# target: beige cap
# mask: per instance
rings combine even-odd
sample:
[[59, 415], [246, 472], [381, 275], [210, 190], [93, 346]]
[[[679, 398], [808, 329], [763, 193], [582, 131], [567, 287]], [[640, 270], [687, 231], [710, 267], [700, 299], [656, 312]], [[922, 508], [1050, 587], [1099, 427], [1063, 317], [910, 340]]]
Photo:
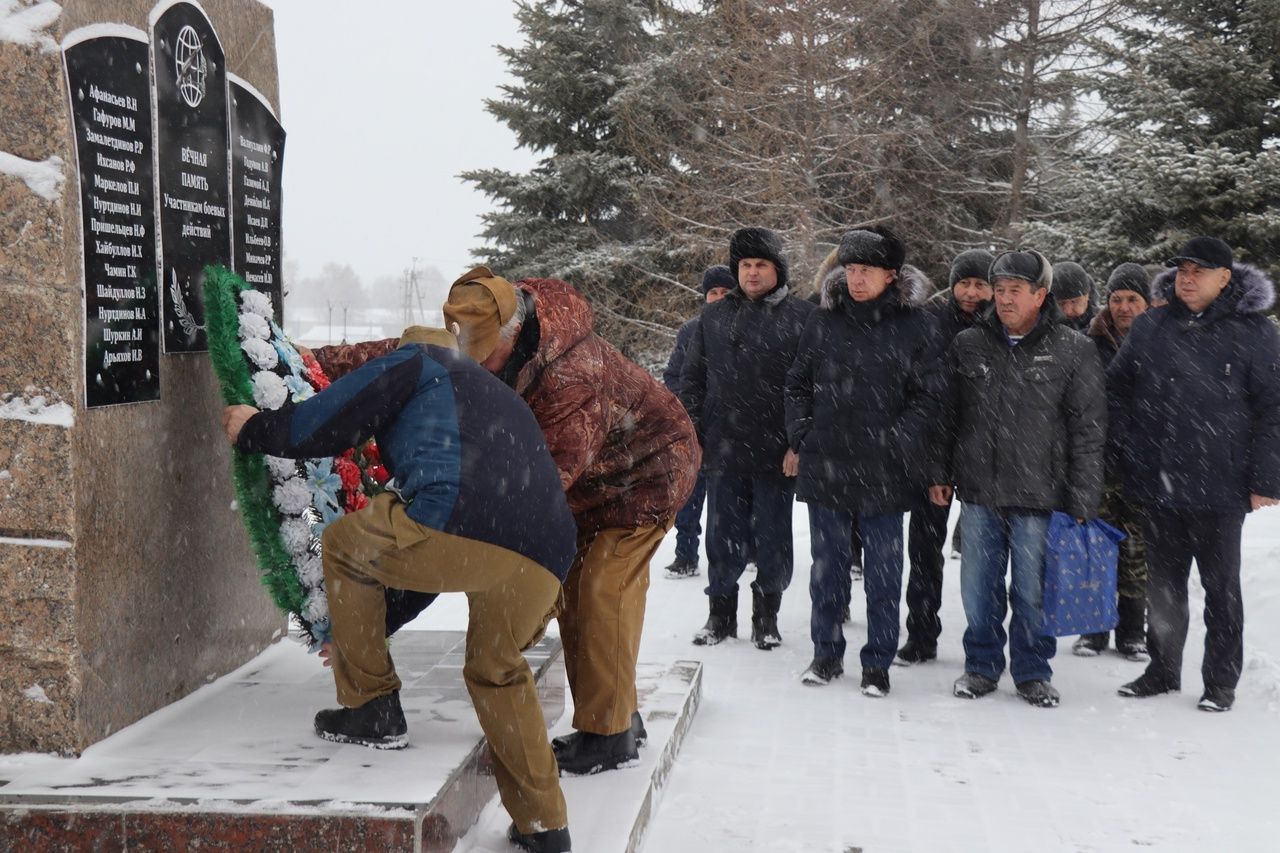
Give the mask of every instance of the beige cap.
[[500, 330], [515, 314], [517, 295], [515, 287], [504, 278], [494, 275], [488, 267], [479, 266], [466, 273], [453, 284], [443, 308], [446, 328], [455, 334], [463, 351], [476, 361], [482, 361], [490, 355], [497, 346]]

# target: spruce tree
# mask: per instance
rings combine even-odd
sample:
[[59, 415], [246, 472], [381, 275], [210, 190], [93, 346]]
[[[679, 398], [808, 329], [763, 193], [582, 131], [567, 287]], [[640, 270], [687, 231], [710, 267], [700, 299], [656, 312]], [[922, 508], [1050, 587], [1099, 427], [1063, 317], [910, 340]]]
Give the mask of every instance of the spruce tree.
[[1099, 80], [1099, 92], [1110, 113], [1105, 134], [1095, 149], [1079, 155], [1057, 184], [1063, 219], [1053, 227], [1039, 226], [1034, 237], [1060, 257], [1077, 257], [1101, 276], [1120, 261], [1162, 262], [1192, 235], [1207, 234], [1222, 237], [1236, 249], [1238, 258], [1277, 270], [1280, 241], [1280, 119], [1274, 107], [1280, 100], [1280, 0], [1142, 0], [1129, 4], [1139, 17], [1131, 24], [1120, 28], [1107, 46], [1114, 69]]
[[[637, 204], [637, 190], [647, 178], [620, 138], [610, 101], [623, 83], [626, 68], [651, 56], [657, 45], [651, 30], [663, 4], [638, 0], [527, 0], [518, 4], [517, 16], [525, 39], [523, 45], [498, 49], [519, 82], [503, 88], [503, 97], [485, 102], [488, 110], [510, 128], [517, 144], [541, 154], [538, 164], [526, 174], [496, 169], [472, 170], [461, 175], [495, 201], [499, 208], [484, 216], [484, 247], [477, 253], [508, 278], [553, 277], [569, 280], [589, 297], [596, 314], [597, 328], [617, 346], [650, 366], [664, 356], [663, 350], [686, 313], [695, 290], [673, 272], [663, 236]], [[685, 310], [671, 310], [679, 302]]]

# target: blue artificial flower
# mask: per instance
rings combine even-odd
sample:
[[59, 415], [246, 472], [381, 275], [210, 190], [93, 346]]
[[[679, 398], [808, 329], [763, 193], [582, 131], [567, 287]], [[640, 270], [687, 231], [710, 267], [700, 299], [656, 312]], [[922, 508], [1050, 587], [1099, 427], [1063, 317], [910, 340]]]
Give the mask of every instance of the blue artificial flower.
[[332, 457], [318, 460], [305, 462], [305, 467], [307, 474], [307, 483], [313, 497], [313, 505], [323, 513], [324, 507], [329, 506], [335, 510], [339, 509], [338, 492], [342, 487], [341, 477], [333, 470], [333, 462]]
[[318, 539], [323, 533], [325, 528], [331, 523], [344, 516], [344, 514], [341, 509], [335, 506], [330, 506], [326, 501], [321, 501], [316, 506], [320, 516], [320, 521], [312, 524], [312, 529], [314, 536]]
[[300, 354], [288, 341], [284, 331], [273, 319], [268, 318], [272, 334], [271, 342], [275, 347], [282, 362], [286, 364], [294, 374], [302, 374], [306, 369]]
[[326, 618], [311, 624], [310, 634], [312, 641], [308, 648], [309, 653], [317, 653], [325, 643], [332, 642], [332, 636], [330, 620]]
[[313, 397], [316, 393], [310, 384], [300, 376], [294, 374], [283, 378], [284, 383], [290, 393], [292, 401], [296, 403], [302, 402]]

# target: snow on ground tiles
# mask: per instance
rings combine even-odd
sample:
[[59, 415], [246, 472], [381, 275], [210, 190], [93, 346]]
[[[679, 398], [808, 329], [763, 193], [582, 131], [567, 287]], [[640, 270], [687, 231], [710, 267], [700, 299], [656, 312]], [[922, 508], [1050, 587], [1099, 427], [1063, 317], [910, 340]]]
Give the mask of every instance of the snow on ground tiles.
[[1225, 716], [1199, 713], [1202, 593], [1192, 582], [1193, 616], [1180, 695], [1125, 701], [1114, 690], [1144, 668], [1110, 653], [1091, 659], [1073, 657], [1066, 637], [1053, 663], [1063, 705], [1055, 710], [1034, 709], [1017, 699], [1007, 675], [995, 696], [969, 702], [950, 696], [951, 683], [964, 670], [958, 561], [947, 562], [939, 660], [893, 671], [891, 696], [876, 701], [859, 695], [858, 649], [866, 639], [865, 599], [855, 583], [845, 676], [826, 688], [805, 687], [798, 678], [813, 654], [808, 631], [808, 526], [805, 506], [797, 505], [794, 519], [796, 576], [784, 599], [780, 623], [785, 645], [772, 652], [757, 651], [747, 639], [751, 574], [744, 575], [739, 617], [741, 639], [705, 649], [689, 646], [690, 635], [706, 620], [705, 573], [693, 581], [667, 580], [660, 569], [674, 557], [674, 531], [654, 558], [642, 659], [689, 656], [704, 661], [703, 701], [644, 842], [649, 853], [892, 851], [1097, 851], [1134, 849], [1272, 851], [1280, 828], [1271, 794], [1280, 769], [1280, 576], [1280, 509], [1251, 515], [1245, 529], [1246, 667], [1235, 710]]

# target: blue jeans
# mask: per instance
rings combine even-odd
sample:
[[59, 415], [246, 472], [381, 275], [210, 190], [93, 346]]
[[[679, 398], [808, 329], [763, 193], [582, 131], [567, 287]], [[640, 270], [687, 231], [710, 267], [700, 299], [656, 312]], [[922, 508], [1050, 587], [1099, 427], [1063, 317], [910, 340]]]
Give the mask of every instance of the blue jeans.
[[794, 499], [794, 480], [778, 476], [741, 476], [710, 474], [707, 478], [708, 527], [706, 541], [709, 584], [705, 592], [712, 597], [736, 595], [739, 580], [745, 569], [749, 545], [753, 545], [757, 574], [752, 589], [765, 594], [782, 593], [789, 585], [793, 574], [792, 510]]
[[[888, 669], [896, 653], [899, 635], [899, 606], [902, 588], [903, 562], [903, 513], [858, 514], [862, 541], [868, 636], [860, 654], [863, 668]], [[830, 657], [842, 660], [846, 649], [842, 626], [843, 609], [850, 603], [851, 580], [850, 573], [851, 535], [854, 514], [811, 503], [809, 511], [813, 565], [810, 577], [811, 613], [811, 634], [815, 657]]]
[[675, 527], [677, 531], [675, 555], [677, 559], [688, 563], [697, 564], [699, 560], [699, 539], [702, 532], [701, 519], [707, 491], [705, 475], [699, 472], [694, 488], [687, 501], [675, 516]]
[[[966, 670], [998, 681], [1006, 666], [1004, 647], [1008, 638], [1011, 662], [1010, 670], [1016, 684], [1052, 678], [1050, 662], [1056, 652], [1056, 638], [1046, 633], [1043, 605], [1043, 578], [1050, 512], [999, 509], [965, 503], [961, 517], [962, 539], [961, 580], [962, 599], [968, 626], [963, 637]], [[1007, 638], [1003, 624], [1011, 596], [1013, 609]], [[1011, 580], [1006, 592], [1006, 566], [1012, 563]]]

